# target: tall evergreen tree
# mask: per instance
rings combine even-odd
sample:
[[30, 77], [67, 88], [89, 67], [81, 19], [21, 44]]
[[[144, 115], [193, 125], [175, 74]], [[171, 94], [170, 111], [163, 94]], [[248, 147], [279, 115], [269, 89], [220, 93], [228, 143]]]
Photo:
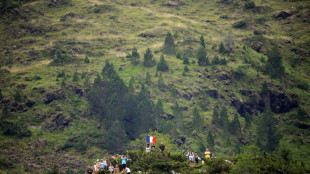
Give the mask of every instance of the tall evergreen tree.
[[164, 88], [164, 81], [162, 75], [162, 73], [160, 73], [158, 80], [158, 88], [161, 90], [165, 89]]
[[164, 43], [164, 47], [163, 49], [164, 53], [169, 54], [175, 55], [176, 53], [175, 44], [171, 33], [169, 32], [168, 32], [165, 39]]
[[136, 65], [140, 63], [140, 54], [138, 52], [137, 48], [134, 47], [132, 50], [131, 59], [131, 64]]
[[145, 83], [148, 85], [152, 84], [151, 83], [151, 77], [149, 72], [146, 73], [146, 78]]
[[210, 63], [207, 58], [206, 55], [207, 55], [206, 52], [205, 48], [201, 46], [200, 47], [198, 50], [197, 54], [198, 62], [199, 66], [205, 66], [210, 64]]
[[223, 106], [221, 111], [220, 114], [220, 122], [223, 129], [225, 133], [227, 133], [229, 129], [229, 122], [227, 113], [227, 109]]
[[208, 132], [207, 140], [208, 148], [212, 151], [214, 151], [214, 148], [215, 144], [213, 135], [211, 131]]
[[202, 123], [201, 117], [197, 108], [196, 106], [193, 111], [193, 125], [195, 129], [200, 130], [201, 128], [201, 123], [202, 125], [201, 121]]
[[178, 129], [181, 130], [183, 129], [183, 116], [177, 101], [176, 101], [173, 107], [173, 113], [175, 117], [176, 123]]
[[241, 135], [241, 125], [238, 118], [237, 113], [236, 115], [235, 113], [234, 118], [230, 124], [230, 132], [235, 135]]
[[213, 110], [212, 119], [212, 123], [215, 125], [220, 125], [219, 110], [218, 106], [215, 106]]
[[160, 62], [157, 63], [157, 71], [168, 71], [169, 67], [167, 62], [165, 60], [163, 55], [161, 55]]
[[160, 117], [163, 112], [164, 112], [163, 107], [163, 105], [160, 99], [158, 99], [157, 104], [156, 103], [154, 114], [155, 118], [154, 121], [155, 119], [156, 130], [158, 131], [160, 127]]
[[200, 45], [205, 48], [205, 46], [206, 48], [204, 39], [203, 35], [201, 35], [200, 40]]
[[216, 65], [220, 63], [220, 61], [217, 55], [215, 55], [211, 62], [211, 65]]
[[247, 113], [246, 112], [244, 119], [245, 117], [245, 128], [250, 128], [251, 126], [252, 117]]
[[106, 147], [109, 151], [110, 152], [117, 153], [121, 153], [122, 151], [123, 146], [126, 142], [127, 141], [126, 137], [126, 133], [124, 129], [122, 127], [119, 121], [117, 120], [116, 120], [111, 124], [110, 128], [107, 133], [106, 138], [107, 140]]
[[153, 55], [150, 49], [151, 48], [147, 48], [146, 53], [145, 51], [143, 65], [146, 67], [151, 67], [155, 65], [156, 63], [154, 59], [153, 61]]
[[183, 64], [189, 64], [189, 60], [185, 53], [183, 55]]
[[270, 76], [272, 78], [280, 78], [284, 76], [285, 72], [285, 70], [282, 61], [282, 57], [279, 51], [276, 47], [273, 47], [271, 51], [268, 54], [268, 58], [265, 70]]
[[257, 141], [261, 144], [260, 147], [265, 150], [269, 152], [274, 151], [277, 147], [279, 143], [282, 136], [280, 132], [277, 128], [277, 121], [274, 117], [269, 106], [269, 104], [265, 105], [267, 106], [265, 110], [260, 116], [257, 129]]
[[78, 73], [75, 71], [73, 75], [73, 77], [72, 81], [75, 82], [79, 81]]
[[84, 86], [87, 90], [90, 86], [90, 83], [89, 76], [86, 76], [84, 82]]
[[223, 54], [227, 53], [226, 52], [223, 42], [221, 42], [219, 48], [219, 53]]
[[87, 55], [84, 59], [85, 64], [86, 63], [90, 63], [90, 61]]
[[132, 76], [129, 82], [128, 89], [128, 91], [131, 93], [135, 92], [134, 91], [134, 79]]

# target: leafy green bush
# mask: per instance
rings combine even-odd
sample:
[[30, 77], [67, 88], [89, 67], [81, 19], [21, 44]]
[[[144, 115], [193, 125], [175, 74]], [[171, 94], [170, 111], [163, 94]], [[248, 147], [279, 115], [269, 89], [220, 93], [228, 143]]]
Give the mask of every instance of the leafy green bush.
[[20, 138], [24, 137], [28, 137], [32, 135], [31, 131], [28, 128], [24, 123], [19, 122], [13, 123], [15, 122], [5, 122], [1, 124], [1, 129], [3, 130], [3, 134], [6, 135], [16, 136]]

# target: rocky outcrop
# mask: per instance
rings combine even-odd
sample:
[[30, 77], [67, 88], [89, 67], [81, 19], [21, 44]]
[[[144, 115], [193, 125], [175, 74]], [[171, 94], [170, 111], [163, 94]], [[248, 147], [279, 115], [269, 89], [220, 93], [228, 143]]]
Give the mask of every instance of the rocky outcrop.
[[215, 99], [217, 99], [219, 95], [217, 91], [215, 90], [206, 90], [207, 94], [211, 97]]
[[50, 118], [45, 121], [41, 126], [41, 129], [46, 130], [52, 131], [53, 130], [63, 129], [67, 127], [72, 126], [73, 119], [64, 115], [64, 114], [60, 112], [50, 116]]
[[301, 129], [306, 129], [310, 130], [310, 124], [298, 121], [294, 121], [296, 122], [293, 122], [294, 126], [295, 126]]
[[66, 85], [67, 88], [68, 89], [73, 92], [79, 97], [81, 97], [85, 94], [84, 93], [83, 89], [81, 85], [77, 85], [70, 84]]
[[280, 11], [280, 12], [273, 15], [273, 17], [279, 20], [283, 19], [287, 19], [286, 18], [291, 16], [293, 14], [287, 11]]
[[239, 100], [233, 100], [231, 103], [232, 106], [236, 108], [237, 111], [240, 115], [244, 117], [247, 114], [252, 115], [256, 115], [260, 112], [263, 112], [265, 107], [264, 101], [260, 100], [256, 103], [257, 102], [250, 102], [248, 101], [242, 102]]
[[48, 93], [44, 96], [43, 101], [45, 104], [48, 104], [55, 100], [64, 98], [65, 94], [63, 90], [61, 89], [51, 92]]
[[270, 94], [270, 104], [271, 110], [275, 113], [283, 113], [288, 112], [292, 109], [298, 107], [298, 96], [296, 95], [291, 95], [291, 99], [283, 93], [280, 93], [271, 91]]
[[153, 34], [146, 33], [142, 33], [137, 36], [147, 38], [152, 38], [157, 37]]
[[15, 103], [12, 103], [10, 109], [11, 107], [10, 111], [13, 112], [26, 112], [27, 110], [26, 106], [24, 105], [26, 104], [21, 104], [17, 102], [13, 102]]

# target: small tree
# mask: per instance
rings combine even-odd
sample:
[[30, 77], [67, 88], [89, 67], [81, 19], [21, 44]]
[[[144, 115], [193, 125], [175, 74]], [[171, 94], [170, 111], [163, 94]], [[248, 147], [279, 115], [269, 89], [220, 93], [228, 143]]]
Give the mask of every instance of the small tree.
[[146, 75], [146, 80], [145, 81], [147, 85], [150, 85], [151, 83], [151, 77], [149, 72], [147, 72]]
[[184, 72], [188, 72], [189, 70], [188, 66], [186, 64], [184, 67]]
[[207, 55], [206, 52], [205, 48], [201, 46], [198, 50], [197, 54], [198, 62], [199, 66], [205, 66], [210, 64], [208, 61], [207, 57], [205, 56]]
[[86, 63], [90, 63], [90, 61], [87, 55], [84, 59], [85, 64]]
[[184, 53], [183, 56], [183, 64], [189, 64], [189, 60], [187, 55]]
[[230, 124], [230, 132], [235, 135], [241, 135], [241, 125], [238, 118], [237, 113], [236, 115], [235, 113], [234, 118]]
[[157, 67], [157, 71], [167, 71], [169, 68], [168, 64], [165, 60], [163, 55], [161, 55], [160, 62], [158, 62]]
[[219, 125], [220, 123], [219, 115], [219, 111], [217, 110], [219, 110], [218, 106], [215, 106], [213, 110], [212, 119], [212, 123], [215, 125]]
[[78, 73], [76, 72], [74, 72], [72, 81], [75, 82], [79, 81]]
[[165, 89], [164, 88], [164, 83], [162, 75], [162, 73], [160, 73], [158, 80], [158, 88], [161, 90]]
[[131, 64], [136, 65], [140, 63], [140, 54], [138, 52], [137, 48], [134, 47], [132, 50], [131, 59]]
[[211, 62], [211, 65], [215, 65], [220, 64], [220, 61], [217, 55], [215, 55]]
[[208, 134], [207, 139], [207, 143], [210, 150], [213, 151], [214, 149], [215, 144], [213, 135], [211, 131], [209, 131]]
[[284, 76], [285, 72], [285, 70], [282, 61], [282, 56], [280, 54], [279, 50], [275, 47], [274, 47], [271, 49], [273, 50], [268, 53], [268, 58], [265, 70], [270, 76], [272, 78], [280, 78]]
[[150, 49], [151, 48], [147, 48], [146, 53], [145, 51], [143, 65], [146, 67], [151, 67], [155, 65], [156, 63], [154, 59], [153, 61], [153, 55]]
[[202, 123], [201, 117], [197, 108], [196, 106], [193, 111], [193, 125], [196, 130], [200, 130], [201, 128], [201, 121]]
[[169, 54], [173, 54], [173, 56], [176, 52], [174, 41], [172, 36], [170, 32], [168, 32], [165, 39], [164, 43], [164, 47], [163, 49], [164, 53]]
[[221, 42], [219, 48], [219, 53], [224, 54], [225, 54], [226, 50], [225, 52], [225, 48], [223, 42]]
[[200, 40], [200, 45], [205, 48], [205, 46], [206, 48], [204, 39], [203, 35], [201, 35]]

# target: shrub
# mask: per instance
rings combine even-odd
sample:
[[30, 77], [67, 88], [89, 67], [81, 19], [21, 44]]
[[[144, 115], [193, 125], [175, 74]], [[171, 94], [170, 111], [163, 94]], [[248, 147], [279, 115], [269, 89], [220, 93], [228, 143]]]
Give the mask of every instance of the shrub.
[[250, 0], [247, 0], [245, 3], [244, 7], [246, 8], [244, 9], [250, 9], [255, 8], [255, 2]]
[[24, 137], [28, 137], [31, 136], [32, 133], [31, 132], [27, 127], [25, 124], [19, 122], [13, 123], [15, 122], [5, 122], [1, 125], [3, 132], [4, 135], [8, 135], [15, 136], [15, 135], [20, 138]]
[[246, 28], [247, 24], [245, 21], [238, 21], [240, 22], [236, 22], [233, 24], [233, 28], [240, 28], [241, 29]]

